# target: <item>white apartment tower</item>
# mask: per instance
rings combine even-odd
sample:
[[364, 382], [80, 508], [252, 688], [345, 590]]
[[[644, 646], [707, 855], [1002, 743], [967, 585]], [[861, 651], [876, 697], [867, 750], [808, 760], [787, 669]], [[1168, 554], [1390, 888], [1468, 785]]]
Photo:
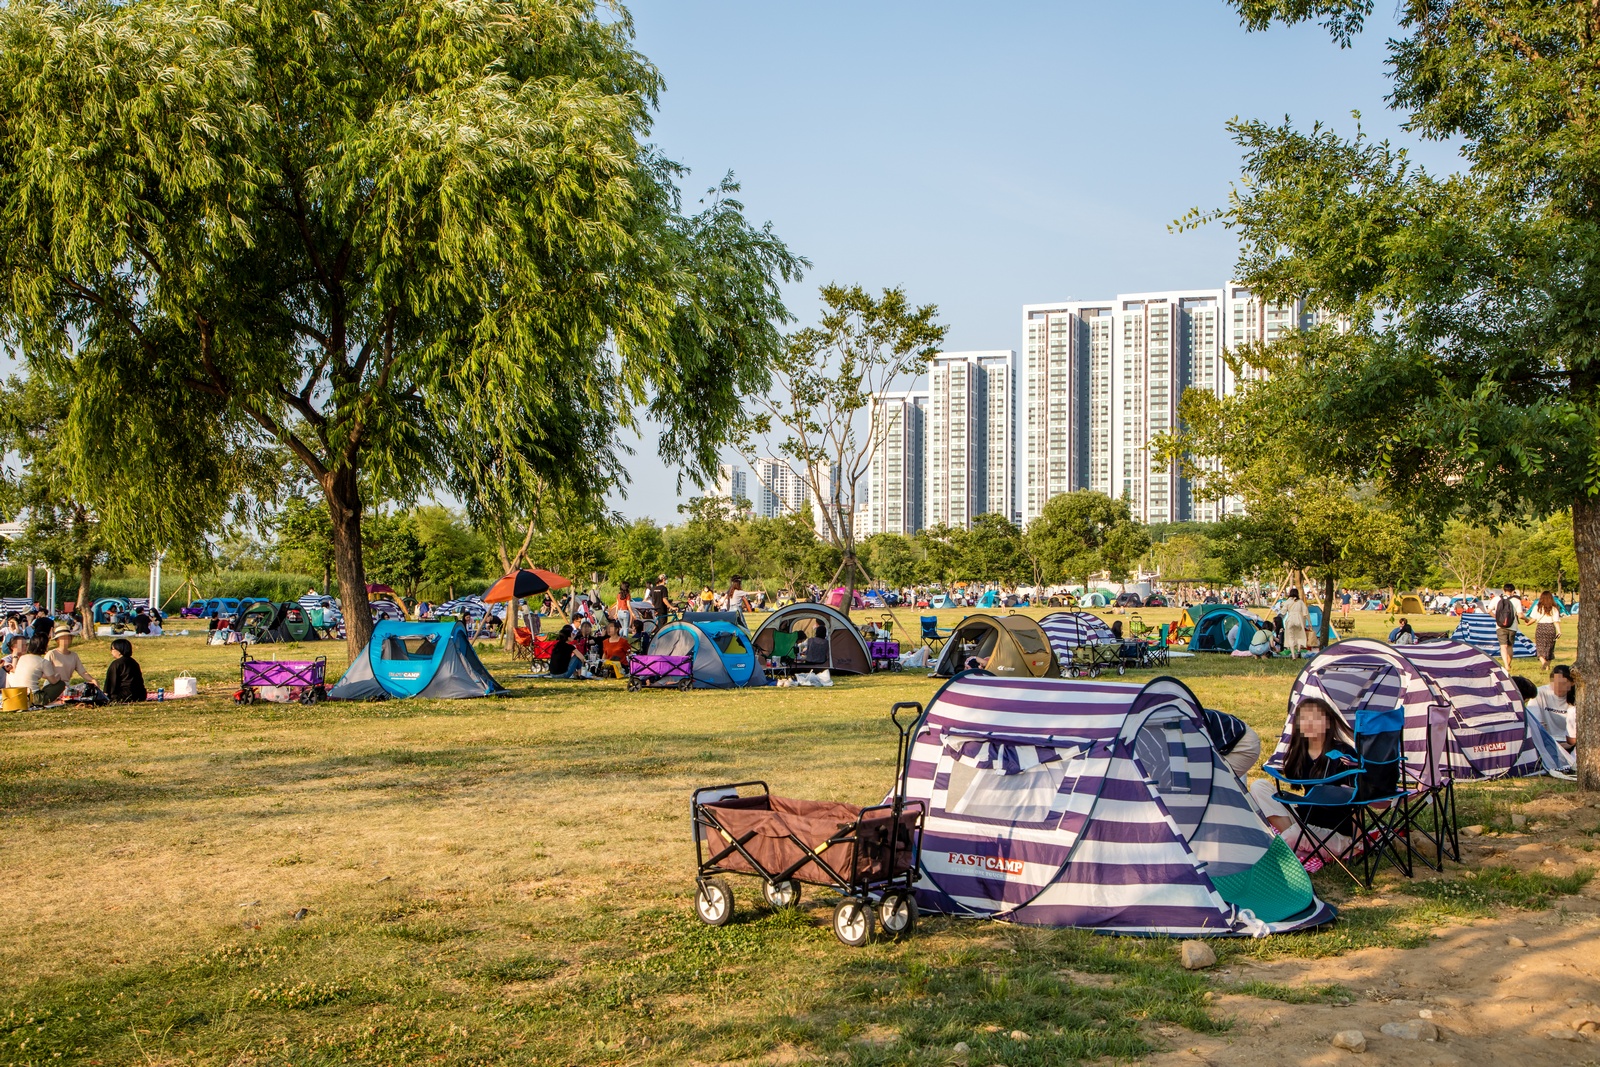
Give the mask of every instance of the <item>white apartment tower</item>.
[[883, 393], [873, 397], [871, 407], [873, 450], [864, 501], [858, 501], [858, 536], [864, 537], [886, 532], [910, 536], [922, 528], [925, 498], [924, 475], [926, 416], [929, 400], [928, 392], [901, 391]]
[[995, 511], [1015, 521], [1015, 413], [1013, 375], [1015, 353], [1010, 351], [940, 353], [930, 364], [926, 422], [926, 455], [924, 521], [927, 526], [942, 525], [966, 529], [977, 515]]
[[1179, 428], [1179, 403], [1185, 389], [1201, 388], [1220, 396], [1232, 393], [1237, 384], [1226, 362], [1227, 353], [1248, 340], [1274, 341], [1285, 329], [1307, 328], [1327, 320], [1299, 305], [1262, 305], [1245, 288], [1225, 287], [1118, 295], [1111, 299], [1028, 305], [1023, 308], [1024, 485], [1021, 504], [1024, 523], [1038, 517], [1050, 497], [1084, 487], [1129, 500], [1134, 514], [1145, 522], [1213, 521], [1239, 510], [1239, 501], [1195, 501], [1189, 484], [1172, 465], [1160, 463], [1151, 452], [1158, 437]]

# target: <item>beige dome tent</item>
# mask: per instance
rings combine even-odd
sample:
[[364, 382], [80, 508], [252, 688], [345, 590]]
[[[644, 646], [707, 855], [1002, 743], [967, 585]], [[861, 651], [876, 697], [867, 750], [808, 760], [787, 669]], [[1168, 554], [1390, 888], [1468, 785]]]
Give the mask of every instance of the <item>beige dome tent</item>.
[[857, 674], [870, 674], [872, 662], [869, 651], [858, 629], [839, 610], [823, 604], [802, 602], [780, 608], [765, 619], [752, 638], [752, 644], [763, 661], [771, 660], [778, 634], [795, 634], [799, 642], [819, 633], [827, 639], [829, 658], [827, 662], [796, 662], [795, 666], [802, 670], [810, 668]]
[[995, 616], [975, 613], [964, 618], [951, 634], [933, 672], [934, 676], [949, 677], [965, 669], [969, 659], [977, 659], [982, 668], [1002, 677], [1060, 677], [1059, 661], [1044, 631], [1034, 619], [1021, 615]]

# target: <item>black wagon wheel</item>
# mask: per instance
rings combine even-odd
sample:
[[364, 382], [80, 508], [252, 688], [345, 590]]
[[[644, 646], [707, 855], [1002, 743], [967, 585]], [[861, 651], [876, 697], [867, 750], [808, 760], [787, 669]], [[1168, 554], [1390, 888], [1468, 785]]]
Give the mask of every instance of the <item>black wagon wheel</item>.
[[849, 947], [862, 947], [871, 940], [873, 932], [873, 910], [868, 903], [859, 898], [846, 896], [837, 903], [833, 912], [832, 929], [839, 941]]
[[893, 940], [902, 940], [910, 936], [915, 928], [918, 916], [918, 909], [913, 895], [907, 890], [894, 890], [885, 894], [878, 906], [878, 922], [886, 936]]
[[725, 925], [732, 919], [734, 908], [733, 895], [727, 882], [720, 878], [709, 878], [697, 880], [695, 903], [695, 911], [700, 920], [709, 926], [718, 927]]
[[630, 676], [627, 680], [627, 689], [631, 692], [636, 692], [640, 690], [641, 686], [640, 680], [634, 676]]
[[255, 693], [253, 687], [243, 687], [235, 696], [236, 703], [249, 705], [255, 701]]
[[1126, 666], [1125, 662], [1119, 661], [1117, 668], [1117, 672], [1119, 676], [1123, 676], [1126, 670]]
[[763, 881], [762, 886], [762, 894], [768, 905], [776, 910], [797, 906], [801, 896], [801, 884], [791, 878], [777, 881]]
[[692, 689], [693, 685], [693, 678], [687, 678], [680, 681], [677, 686], [678, 690], [686, 691]]

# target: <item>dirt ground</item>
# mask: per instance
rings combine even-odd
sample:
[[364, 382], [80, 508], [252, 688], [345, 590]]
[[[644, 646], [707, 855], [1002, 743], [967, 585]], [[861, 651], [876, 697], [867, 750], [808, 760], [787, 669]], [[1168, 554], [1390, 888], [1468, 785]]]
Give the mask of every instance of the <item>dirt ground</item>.
[[[1260, 980], [1290, 987], [1339, 985], [1350, 994], [1334, 1003], [1292, 1004], [1220, 992], [1215, 1005], [1235, 1023], [1222, 1035], [1201, 1035], [1170, 1026], [1155, 1028], [1152, 1036], [1171, 1050], [1143, 1061], [1153, 1067], [1368, 1064], [1413, 1067], [1565, 1067], [1600, 1064], [1600, 881], [1592, 881], [1578, 894], [1562, 897], [1545, 911], [1518, 911], [1448, 927], [1429, 945], [1415, 949], [1368, 949], [1330, 958], [1235, 963], [1212, 974], [1220, 989]], [[1600, 799], [1587, 808], [1578, 796], [1546, 796], [1525, 806], [1529, 819], [1525, 832], [1466, 834], [1461, 844], [1469, 866], [1487, 862], [1562, 876], [1595, 864], [1592, 835], [1600, 828]], [[1361, 1054], [1331, 1044], [1336, 1032], [1360, 1030], [1367, 1046]], [[1417, 1037], [1385, 1034], [1385, 1024], [1410, 1024]], [[1386, 903], [1379, 896], [1349, 907]]]

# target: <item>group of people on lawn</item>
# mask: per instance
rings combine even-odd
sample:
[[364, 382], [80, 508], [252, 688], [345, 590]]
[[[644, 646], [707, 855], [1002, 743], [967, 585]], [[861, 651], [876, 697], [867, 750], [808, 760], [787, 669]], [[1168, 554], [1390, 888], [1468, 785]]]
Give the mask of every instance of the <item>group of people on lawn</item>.
[[81, 678], [85, 696], [100, 694], [111, 703], [142, 703], [148, 695], [141, 668], [133, 657], [131, 641], [120, 637], [111, 642], [112, 659], [106, 670], [104, 685], [99, 684], [73, 647], [76, 632], [70, 627], [57, 628], [48, 616], [36, 618], [23, 627], [17, 617], [7, 620], [0, 659], [0, 682], [6, 688], [27, 689], [31, 706], [50, 705], [61, 699], [76, 678]]

